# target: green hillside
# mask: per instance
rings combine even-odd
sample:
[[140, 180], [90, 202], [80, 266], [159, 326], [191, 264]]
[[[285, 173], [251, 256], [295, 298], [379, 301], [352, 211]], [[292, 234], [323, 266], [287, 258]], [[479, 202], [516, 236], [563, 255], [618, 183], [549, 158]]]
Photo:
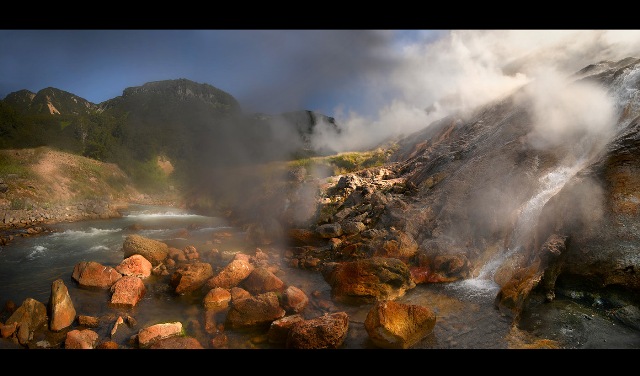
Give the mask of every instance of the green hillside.
[[[281, 114], [245, 114], [240, 104], [232, 95], [210, 85], [181, 79], [151, 82], [141, 86], [124, 89], [122, 95], [98, 104], [91, 103], [73, 94], [54, 88], [43, 89], [36, 93], [24, 90], [8, 94], [0, 103], [0, 149], [36, 148], [46, 146], [59, 150], [118, 165], [142, 192], [159, 193], [175, 187], [186, 194], [215, 195], [227, 186], [218, 183], [229, 176], [233, 169], [248, 165], [330, 154], [332, 150], [313, 150], [309, 138], [317, 126], [328, 126], [331, 131], [340, 132], [332, 118], [309, 111], [300, 111]], [[173, 167], [169, 175], [159, 167], [158, 159], [164, 160]]]

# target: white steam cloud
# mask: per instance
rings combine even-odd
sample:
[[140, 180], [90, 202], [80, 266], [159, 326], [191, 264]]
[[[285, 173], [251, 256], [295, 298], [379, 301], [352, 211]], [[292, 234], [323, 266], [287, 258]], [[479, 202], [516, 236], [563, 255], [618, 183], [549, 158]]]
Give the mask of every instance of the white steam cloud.
[[[390, 48], [389, 54], [397, 55], [396, 63], [391, 71], [370, 75], [368, 96], [372, 101], [383, 100], [375, 119], [337, 108], [334, 116], [344, 131], [338, 138], [329, 133], [317, 132], [314, 142], [316, 147], [329, 147], [338, 151], [359, 150], [372, 147], [388, 138], [406, 135], [425, 127], [432, 122], [452, 113], [463, 113], [476, 107], [502, 98], [535, 79], [540, 79], [542, 83], [531, 90], [540, 90], [540, 95], [529, 93], [539, 99], [535, 104], [542, 109], [554, 104], [551, 96], [545, 97], [544, 85], [565, 85], [549, 76], [547, 68], [552, 69], [560, 76], [568, 76], [590, 64], [605, 60], [620, 60], [628, 56], [640, 56], [640, 30], [460, 30], [445, 33], [434, 41], [432, 36]], [[597, 132], [605, 132], [610, 114], [607, 103], [600, 113], [595, 107], [604, 96], [598, 90], [586, 88], [562, 88], [553, 86], [562, 92], [554, 98], [571, 107], [567, 112], [556, 111], [538, 116], [538, 143], [554, 142], [575, 133], [579, 126]], [[581, 92], [581, 101], [570, 102], [575, 90]], [[576, 124], [567, 128], [559, 124]]]
[[574, 82], [569, 82], [566, 76], [560, 74], [555, 71], [545, 69], [538, 74], [533, 82], [524, 88], [523, 97], [530, 101], [533, 112], [533, 130], [529, 135], [529, 142], [535, 149], [547, 149], [569, 144], [575, 157], [586, 156], [598, 151], [610, 138], [614, 134], [615, 118], [615, 104], [613, 98], [608, 95], [604, 89], [591, 83], [582, 81]]

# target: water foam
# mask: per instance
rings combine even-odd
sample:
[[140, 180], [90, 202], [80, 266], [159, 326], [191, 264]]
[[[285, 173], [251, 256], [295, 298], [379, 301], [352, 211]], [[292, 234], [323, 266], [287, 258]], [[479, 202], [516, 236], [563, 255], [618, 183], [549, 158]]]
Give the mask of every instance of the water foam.
[[80, 238], [98, 236], [106, 235], [123, 231], [119, 228], [113, 229], [100, 229], [92, 227], [87, 230], [67, 230], [63, 232], [55, 233], [51, 235], [53, 238], [62, 237], [66, 237], [74, 239], [75, 238]]
[[40, 245], [35, 245], [32, 249], [32, 251], [25, 257], [29, 260], [31, 260], [35, 259], [44, 255], [48, 249], [47, 247]]

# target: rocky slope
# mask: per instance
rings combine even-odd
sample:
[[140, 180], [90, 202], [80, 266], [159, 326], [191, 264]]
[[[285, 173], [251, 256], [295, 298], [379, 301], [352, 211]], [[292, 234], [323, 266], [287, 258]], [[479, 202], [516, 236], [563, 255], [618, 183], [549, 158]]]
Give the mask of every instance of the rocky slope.
[[[403, 260], [411, 271], [411, 280], [417, 283], [435, 283], [474, 278], [489, 278], [500, 287], [494, 304], [504, 315], [512, 317], [516, 323], [533, 301], [553, 301], [557, 294], [570, 298], [579, 297], [608, 311], [626, 325], [640, 328], [638, 271], [640, 263], [636, 245], [640, 239], [638, 229], [639, 181], [638, 142], [640, 60], [631, 58], [618, 62], [603, 62], [583, 71], [558, 85], [543, 86], [533, 83], [505, 99], [467, 114], [451, 115], [400, 141], [390, 163], [381, 168], [368, 169], [327, 180], [324, 185], [308, 180], [295, 184], [288, 191], [282, 190], [269, 201], [272, 218], [293, 227], [287, 234], [291, 245], [290, 262], [298, 267], [321, 270], [328, 278], [335, 273], [336, 264], [380, 257]], [[334, 292], [353, 300], [363, 289], [334, 286]], [[403, 277], [388, 283], [406, 289], [411, 283]], [[315, 211], [307, 208], [311, 196], [316, 202]], [[368, 293], [358, 298], [372, 299]], [[389, 273], [379, 269], [380, 276]], [[303, 222], [300, 213], [307, 213]]]

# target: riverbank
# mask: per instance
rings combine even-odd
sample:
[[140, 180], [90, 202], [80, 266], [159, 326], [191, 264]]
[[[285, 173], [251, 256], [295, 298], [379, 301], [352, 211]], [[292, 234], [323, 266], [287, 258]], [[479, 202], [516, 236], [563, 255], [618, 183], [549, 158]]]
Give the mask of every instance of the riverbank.
[[28, 149], [0, 150], [0, 245], [5, 245], [15, 236], [30, 236], [47, 231], [47, 227], [57, 223], [87, 220], [117, 218], [131, 204], [143, 204], [173, 206], [179, 205], [179, 193], [172, 187], [167, 187], [166, 191], [151, 195], [142, 192], [136, 188], [129, 177], [115, 164], [102, 162], [81, 156], [63, 152], [47, 147]]
[[174, 197], [167, 195], [150, 196], [146, 195], [141, 195], [134, 200], [126, 201], [111, 201], [99, 199], [87, 199], [77, 202], [62, 203], [46, 207], [35, 206], [29, 209], [10, 209], [0, 210], [0, 246], [8, 245], [16, 236], [27, 237], [49, 232], [52, 225], [67, 222], [75, 222], [87, 220], [106, 219], [118, 218], [122, 216], [122, 212], [130, 206], [135, 204], [146, 205], [159, 205], [173, 207], [180, 207], [179, 201]]

